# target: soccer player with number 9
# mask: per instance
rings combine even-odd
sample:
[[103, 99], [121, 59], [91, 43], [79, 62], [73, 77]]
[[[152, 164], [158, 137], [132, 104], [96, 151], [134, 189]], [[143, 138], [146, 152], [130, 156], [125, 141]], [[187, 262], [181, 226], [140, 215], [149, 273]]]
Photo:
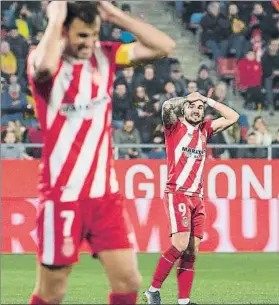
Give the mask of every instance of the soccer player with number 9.
[[[203, 170], [206, 157], [206, 145], [209, 138], [214, 134], [227, 128], [236, 122], [239, 116], [235, 111], [225, 105], [211, 99], [212, 89], [206, 98], [197, 92], [192, 93], [185, 97], [170, 99], [163, 104], [162, 115], [165, 136], [168, 165], [168, 179], [166, 188], [164, 201], [169, 219], [171, 240], [172, 246], [161, 256], [154, 274], [152, 283], [149, 289], [145, 293], [148, 304], [161, 304], [160, 289], [176, 261], [178, 261], [177, 271], [178, 293], [178, 304], [190, 304], [190, 294], [194, 276], [194, 265], [200, 242], [203, 237], [205, 220], [205, 208], [203, 200]], [[204, 121], [205, 109], [206, 105], [212, 107], [221, 114], [221, 118], [211, 121]]]

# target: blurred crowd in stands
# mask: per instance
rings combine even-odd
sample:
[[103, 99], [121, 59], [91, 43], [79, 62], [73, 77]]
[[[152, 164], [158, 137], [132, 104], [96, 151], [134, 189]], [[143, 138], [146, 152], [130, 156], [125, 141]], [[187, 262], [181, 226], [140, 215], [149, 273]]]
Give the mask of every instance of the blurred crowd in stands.
[[[244, 106], [248, 109], [269, 109], [271, 115], [279, 108], [279, 91], [276, 86], [279, 86], [279, 42], [279, 7], [270, 2], [259, 4], [240, 2], [233, 4], [228, 1], [208, 3], [204, 1], [177, 1], [172, 3], [177, 11], [189, 29], [201, 35], [201, 51], [213, 57], [220, 79], [216, 84], [211, 80], [208, 66], [202, 65], [195, 80], [187, 79], [183, 76], [179, 60], [175, 58], [164, 58], [145, 65], [134, 67], [119, 67], [115, 77], [113, 97], [113, 139], [115, 144], [164, 144], [163, 128], [161, 120], [161, 111], [163, 102], [171, 97], [182, 96], [195, 91], [206, 94], [211, 87], [215, 87], [214, 98], [220, 102], [226, 103], [232, 106], [232, 102], [228, 98], [228, 84], [233, 80], [235, 89], [243, 95], [246, 101]], [[35, 46], [39, 43], [47, 24], [46, 10], [48, 1], [38, 1], [22, 2], [2, 1], [1, 24], [1, 90], [2, 98], [1, 111], [2, 143], [9, 144], [1, 147], [1, 157], [23, 159], [41, 158], [41, 148], [26, 148], [22, 145], [13, 146], [14, 143], [42, 143], [42, 133], [35, 114], [34, 103], [26, 75], [26, 60], [30, 47]], [[279, 144], [279, 129], [274, 136], [269, 131], [268, 125], [261, 116], [256, 117], [253, 126], [249, 126], [247, 117], [242, 114], [238, 124], [211, 139], [211, 143], [224, 144], [234, 144], [243, 143], [264, 145]], [[209, 155], [213, 158], [267, 158], [267, 150], [262, 148], [237, 149], [209, 148]], [[166, 157], [164, 148], [149, 149], [129, 148], [120, 148], [117, 152], [119, 158], [129, 159], [145, 157], [161, 159]], [[126, 43], [134, 42], [135, 38], [132, 34], [111, 24], [103, 23], [101, 30], [101, 39]], [[133, 14], [132, 7], [121, 2], [115, 4], [129, 14]], [[216, 114], [207, 108], [206, 119], [216, 118]], [[273, 148], [273, 158], [279, 158], [279, 148]], [[138, 18], [145, 18], [141, 14]]]
[[236, 2], [230, 1], [213, 2], [207, 3], [204, 1], [187, 2], [184, 6], [178, 8], [182, 18], [189, 29], [200, 35], [200, 48], [201, 52], [212, 56], [215, 61], [217, 70], [221, 78], [228, 79], [234, 79], [234, 88], [242, 93], [246, 101], [244, 107], [251, 109], [268, 109], [273, 116], [275, 110], [279, 110], [279, 58], [278, 54], [279, 46], [279, 1], [264, 1], [260, 2], [248, 1], [240, 1]]

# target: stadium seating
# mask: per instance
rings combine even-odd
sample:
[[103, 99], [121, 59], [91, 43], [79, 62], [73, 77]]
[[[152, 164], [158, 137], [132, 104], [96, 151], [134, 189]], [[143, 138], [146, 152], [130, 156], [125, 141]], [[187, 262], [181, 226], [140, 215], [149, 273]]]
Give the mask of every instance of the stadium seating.
[[[259, 85], [260, 77], [252, 79], [246, 75], [250, 73], [247, 69], [241, 69], [241, 62], [247, 51], [253, 50], [260, 66], [263, 55], [268, 52], [268, 42], [279, 33], [279, 23], [273, 18], [278, 12], [275, 3], [267, 2], [262, 4], [263, 12], [257, 12], [254, 4], [250, 4], [238, 2], [237, 6], [239, 12], [238, 16], [228, 15], [234, 2], [220, 2], [220, 14], [225, 21], [232, 20], [237, 17], [241, 22], [246, 41], [243, 45], [243, 55], [239, 58], [235, 57], [237, 52], [230, 43], [233, 33], [226, 37], [229, 41], [228, 49], [226, 54], [214, 62], [212, 50], [201, 43], [202, 30], [200, 24], [208, 13], [208, 1], [188, 1], [178, 5], [172, 1], [166, 10], [172, 11], [176, 10], [176, 17], [181, 18], [185, 25], [186, 31], [190, 31], [196, 36], [195, 43], [198, 42], [198, 48], [201, 58], [206, 58], [206, 70], [210, 72], [205, 81], [200, 74], [195, 76], [199, 86], [205, 85], [197, 90], [204, 91], [207, 83], [215, 83], [217, 87], [220, 80], [226, 81], [229, 86], [224, 100], [231, 105], [231, 100], [240, 100], [233, 105], [244, 116], [248, 116], [248, 120], [256, 114], [250, 115], [246, 111], [250, 109], [260, 111], [268, 107], [266, 99], [272, 97], [276, 118], [279, 114], [275, 111], [279, 110], [279, 82], [274, 78], [271, 95], [268, 88], [263, 86], [264, 82], [264, 76]], [[129, 106], [128, 112], [122, 113], [117, 113], [118, 117], [113, 119], [115, 128], [121, 128], [124, 120], [129, 119], [134, 121], [135, 127], [140, 132], [141, 143], [154, 143], [156, 131], [160, 125], [160, 114], [162, 102], [171, 95], [189, 94], [188, 84], [192, 84], [193, 77], [187, 78], [187, 69], [183, 76], [183, 68], [178, 58], [169, 58], [155, 61], [152, 66], [153, 72], [146, 72], [147, 67], [142, 66], [126, 70], [120, 67], [116, 74], [115, 84], [122, 83], [126, 86], [126, 96]], [[6, 50], [8, 54], [12, 54], [17, 58], [16, 74], [8, 74], [12, 66], [6, 65], [4, 74], [2, 70], [1, 88], [2, 100], [10, 85], [20, 84], [21, 88], [22, 108], [16, 110], [23, 114], [22, 124], [27, 126], [28, 141], [35, 143], [41, 141], [35, 116], [34, 103], [26, 78], [26, 55], [29, 49], [39, 43], [47, 23], [45, 1], [40, 2], [30, 1], [25, 4], [19, 1], [15, 2], [6, 1], [1, 13], [1, 32], [2, 42], [8, 42], [10, 50]], [[117, 28], [110, 24], [103, 24], [101, 31], [101, 39], [129, 43], [135, 39], [131, 33]], [[145, 87], [146, 94], [143, 98], [146, 102], [147, 113], [152, 113], [150, 119], [139, 117], [143, 113], [137, 100], [136, 92], [139, 86]], [[118, 5], [124, 10], [133, 14], [133, 2], [127, 4]], [[166, 91], [166, 82], [172, 82], [176, 90], [172, 93]], [[247, 125], [242, 133], [244, 143], [247, 130]], [[118, 97], [115, 90], [114, 99], [116, 106]], [[254, 100], [256, 95], [260, 98], [260, 102]], [[267, 119], [271, 124], [277, 119]], [[2, 116], [6, 114], [6, 109], [2, 109]], [[253, 90], [255, 82], [258, 91]], [[229, 95], [230, 91], [235, 92], [234, 96]], [[1, 126], [1, 131], [5, 130], [6, 126]], [[262, 17], [266, 23], [259, 22]], [[29, 15], [25, 20], [22, 15]], [[269, 113], [274, 115], [274, 110]], [[232, 31], [238, 29], [232, 27]], [[180, 51], [181, 57], [184, 51]], [[244, 111], [243, 106], [248, 108]]]

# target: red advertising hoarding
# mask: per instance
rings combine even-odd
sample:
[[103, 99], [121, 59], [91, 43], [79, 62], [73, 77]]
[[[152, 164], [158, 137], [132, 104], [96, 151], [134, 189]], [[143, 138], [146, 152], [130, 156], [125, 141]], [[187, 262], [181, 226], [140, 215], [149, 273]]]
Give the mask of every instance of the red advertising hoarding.
[[[228, 252], [264, 251], [268, 252], [279, 251], [279, 161], [253, 160], [232, 160], [228, 161], [218, 160], [208, 160], [205, 169], [205, 180], [207, 216], [205, 237], [201, 245], [201, 251]], [[151, 160], [117, 160], [116, 166], [121, 192], [125, 197], [127, 208], [134, 230], [136, 249], [142, 252], [159, 252], [165, 249], [169, 244], [167, 220], [161, 199], [163, 195], [167, 174], [167, 167], [165, 161]], [[4, 160], [2, 164], [2, 253], [32, 253], [36, 251], [36, 217], [38, 201], [37, 185], [38, 179], [38, 161]], [[82, 251], [88, 251], [85, 244]]]

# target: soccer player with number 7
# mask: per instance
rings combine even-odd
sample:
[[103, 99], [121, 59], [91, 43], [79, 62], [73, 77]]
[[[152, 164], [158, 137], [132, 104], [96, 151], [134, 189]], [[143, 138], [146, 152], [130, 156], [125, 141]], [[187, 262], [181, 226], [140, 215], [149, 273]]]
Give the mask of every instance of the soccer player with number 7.
[[[134, 248], [126, 225], [123, 202], [119, 194], [119, 189], [114, 167], [111, 135], [112, 89], [116, 65], [125, 65], [170, 55], [176, 43], [168, 36], [152, 26], [130, 16], [116, 7], [108, 1], [51, 1], [48, 7], [48, 26], [37, 48], [31, 52], [28, 61], [28, 75], [36, 105], [39, 120], [44, 136], [44, 147], [42, 159], [40, 189], [40, 199], [38, 219], [38, 250], [37, 281], [29, 304], [60, 304], [67, 290], [68, 278], [72, 270], [72, 266], [79, 261], [79, 248], [82, 241], [86, 240], [93, 254], [99, 258], [105, 270], [111, 289], [109, 304], [136, 304], [137, 296], [141, 281]], [[102, 21], [109, 22], [132, 32], [137, 39], [135, 43], [123, 44], [112, 42], [100, 42], [99, 37]], [[87, 290], [93, 291], [94, 285]]]
[[[177, 261], [178, 304], [190, 304], [190, 294], [194, 277], [194, 266], [200, 243], [203, 237], [205, 221], [205, 208], [203, 199], [204, 195], [203, 186], [203, 171], [206, 158], [206, 147], [208, 139], [216, 133], [224, 130], [234, 124], [238, 120], [239, 116], [234, 110], [223, 104], [211, 99], [213, 89], [211, 89], [206, 97], [197, 92], [192, 93], [185, 97], [172, 98], [163, 104], [162, 113], [164, 128], [166, 146], [168, 169], [168, 178], [165, 192], [164, 201], [169, 220], [171, 241], [171, 247], [162, 254], [154, 274], [151, 286], [144, 292], [144, 297], [149, 304], [161, 304], [160, 290], [164, 281]], [[213, 108], [222, 115], [220, 119], [204, 121], [205, 111], [206, 105]]]

